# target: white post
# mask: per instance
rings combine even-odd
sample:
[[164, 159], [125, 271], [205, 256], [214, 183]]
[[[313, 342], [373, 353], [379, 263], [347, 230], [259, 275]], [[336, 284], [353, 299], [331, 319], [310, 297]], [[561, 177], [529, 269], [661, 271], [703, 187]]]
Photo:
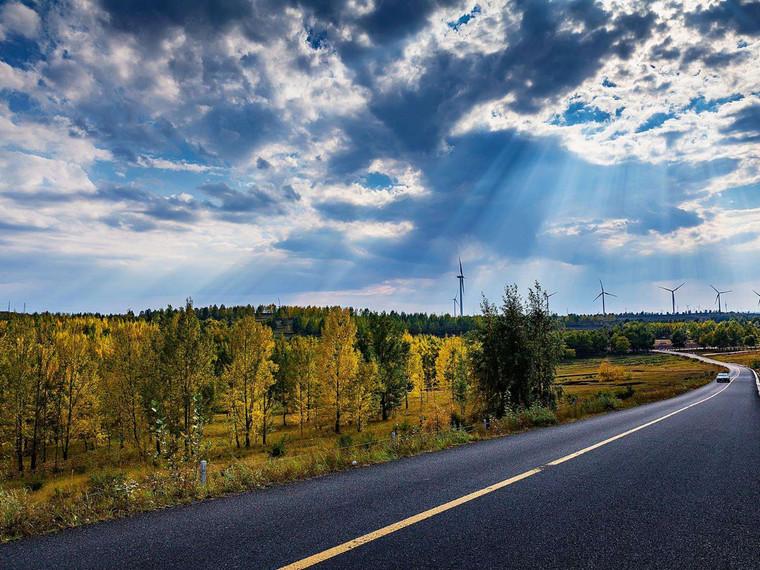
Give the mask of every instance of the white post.
[[207, 478], [207, 461], [203, 459], [200, 463], [199, 477], [201, 485], [205, 486]]

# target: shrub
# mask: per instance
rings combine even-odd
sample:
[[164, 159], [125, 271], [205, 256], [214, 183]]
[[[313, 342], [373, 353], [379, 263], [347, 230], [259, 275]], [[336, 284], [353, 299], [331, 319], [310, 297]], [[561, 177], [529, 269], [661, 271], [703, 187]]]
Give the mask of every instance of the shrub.
[[283, 457], [286, 453], [286, 437], [284, 436], [279, 440], [274, 442], [267, 450], [269, 456], [273, 458], [278, 458]]
[[591, 412], [595, 412], [607, 410], [615, 410], [621, 402], [621, 400], [606, 391], [600, 391], [592, 398], [587, 401], [586, 404], [587, 409]]
[[40, 490], [43, 486], [44, 482], [41, 477], [36, 475], [32, 475], [32, 476], [26, 479], [24, 483], [24, 488], [30, 491], [36, 491]]
[[635, 390], [629, 383], [624, 390], [620, 390], [615, 392], [615, 397], [621, 400], [625, 400], [630, 398], [635, 395]]
[[622, 366], [614, 365], [608, 360], [604, 360], [599, 367], [598, 376], [599, 381], [620, 381], [629, 377]]
[[526, 411], [526, 416], [530, 423], [537, 427], [542, 427], [557, 424], [557, 418], [555, 414], [551, 409], [543, 407], [533, 407]]
[[353, 444], [353, 436], [350, 434], [342, 434], [337, 438], [336, 444], [339, 449], [350, 448]]
[[463, 416], [456, 411], [452, 411], [450, 418], [450, 424], [452, 428], [457, 429], [462, 429], [465, 425], [465, 420]]
[[0, 529], [2, 529], [2, 535], [17, 535], [22, 533], [24, 523], [26, 518], [25, 509], [28, 499], [26, 490], [16, 491], [4, 491], [0, 488]]

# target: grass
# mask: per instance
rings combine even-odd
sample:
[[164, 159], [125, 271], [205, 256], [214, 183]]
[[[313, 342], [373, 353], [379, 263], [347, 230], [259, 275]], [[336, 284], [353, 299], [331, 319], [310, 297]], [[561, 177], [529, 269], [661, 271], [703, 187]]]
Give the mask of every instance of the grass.
[[726, 362], [730, 362], [747, 366], [756, 370], [760, 370], [760, 349], [753, 349], [744, 351], [728, 353], [706, 353], [703, 355], [716, 360]]
[[50, 458], [35, 476], [11, 476], [10, 465], [0, 488], [0, 542], [16, 538], [246, 490], [257, 489], [284, 482], [303, 479], [351, 468], [354, 461], [360, 466], [447, 448], [469, 442], [565, 422], [674, 396], [705, 384], [712, 380], [721, 367], [683, 358], [657, 354], [614, 357], [608, 359], [617, 375], [602, 381], [598, 377], [599, 368], [606, 359], [583, 359], [563, 364], [559, 369], [557, 383], [563, 393], [556, 409], [537, 408], [511, 413], [498, 420], [491, 420], [486, 428], [478, 419], [472, 426], [461, 429], [450, 428], [446, 395], [429, 392], [420, 413], [419, 401], [410, 400], [408, 409], [402, 409], [388, 422], [374, 422], [361, 434], [348, 425], [341, 436], [309, 427], [302, 438], [294, 417], [287, 417], [288, 425], [283, 427], [281, 416], [275, 433], [270, 434], [267, 446], [255, 445], [248, 449], [238, 449], [229, 436], [225, 416], [219, 414], [206, 429], [209, 465], [207, 486], [199, 486], [193, 464], [180, 464], [172, 468], [141, 462], [135, 452], [101, 444], [92, 452], [75, 449], [71, 459], [54, 472]]

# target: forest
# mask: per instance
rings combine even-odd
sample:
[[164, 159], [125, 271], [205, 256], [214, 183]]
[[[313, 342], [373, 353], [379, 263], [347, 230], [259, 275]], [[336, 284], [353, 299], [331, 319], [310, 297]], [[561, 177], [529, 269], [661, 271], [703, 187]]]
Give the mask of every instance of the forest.
[[269, 444], [271, 431], [295, 421], [302, 436], [305, 430], [361, 431], [373, 420], [388, 420], [400, 407], [420, 406], [421, 412], [430, 393], [446, 395], [434, 413], [437, 422], [465, 421], [465, 416], [501, 416], [509, 410], [552, 405], [554, 398], [552, 383], [562, 344], [560, 328], [544, 307], [539, 285], [523, 300], [514, 287], [507, 288], [500, 308], [485, 301], [477, 327], [466, 336], [412, 335], [396, 315], [338, 308], [292, 311], [302, 318], [320, 318], [317, 334], [275, 335], [270, 326], [272, 315], [247, 309], [229, 311], [196, 309], [189, 299], [185, 307], [127, 316], [14, 315], [0, 323], [0, 449], [7, 472], [37, 471], [42, 465], [56, 473], [73, 453], [86, 454], [96, 447], [133, 452], [141, 461], [202, 456], [203, 426], [222, 416], [230, 443], [238, 448]]

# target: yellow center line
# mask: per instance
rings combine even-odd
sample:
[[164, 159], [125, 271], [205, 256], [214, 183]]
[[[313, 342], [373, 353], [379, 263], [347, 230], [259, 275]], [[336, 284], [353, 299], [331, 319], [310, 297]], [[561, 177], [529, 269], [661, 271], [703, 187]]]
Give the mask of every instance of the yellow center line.
[[[725, 387], [711, 395], [691, 404], [634, 428], [533, 469], [486, 487], [379, 529], [282, 567], [280, 570], [294, 570], [307, 568], [412, 525], [503, 488], [541, 472], [549, 466], [555, 466], [570, 460], [660, 422], [684, 411], [707, 401], [717, 396], [729, 387], [732, 383], [728, 383]], [[738, 372], [732, 379], [737, 378]]]

